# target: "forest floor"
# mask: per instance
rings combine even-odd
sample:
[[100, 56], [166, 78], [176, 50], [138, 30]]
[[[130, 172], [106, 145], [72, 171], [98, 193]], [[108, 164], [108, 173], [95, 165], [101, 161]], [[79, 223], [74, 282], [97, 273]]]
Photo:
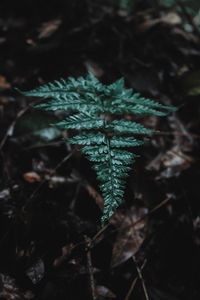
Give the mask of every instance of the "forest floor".
[[[183, 28], [182, 17], [173, 10], [139, 4], [130, 12], [115, 7], [105, 0], [57, 1], [8, 1], [0, 2], [0, 280], [0, 299], [13, 300], [29, 299], [38, 300], [65, 300], [105, 299], [130, 300], [200, 300], [200, 203], [199, 199], [200, 157], [200, 117], [200, 34], [196, 27], [190, 33]], [[85, 76], [89, 70], [101, 81], [108, 84], [124, 76], [126, 88], [131, 88], [145, 96], [167, 105], [178, 106], [178, 111], [165, 117], [149, 116], [137, 118], [144, 126], [161, 131], [150, 137], [144, 147], [136, 149], [140, 157], [132, 167], [126, 186], [125, 201], [102, 230], [100, 223], [103, 201], [91, 163], [62, 139], [68, 137], [68, 132], [52, 128], [49, 124], [61, 117], [60, 113], [46, 113], [36, 110], [31, 106], [42, 100], [23, 96], [14, 89], [28, 90], [50, 81], [61, 78]]]

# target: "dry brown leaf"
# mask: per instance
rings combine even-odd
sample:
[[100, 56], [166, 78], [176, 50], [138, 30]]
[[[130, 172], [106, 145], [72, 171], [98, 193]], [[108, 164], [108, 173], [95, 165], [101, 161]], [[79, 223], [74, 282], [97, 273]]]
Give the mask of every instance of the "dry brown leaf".
[[134, 207], [124, 214], [118, 210], [109, 222], [117, 228], [119, 233], [118, 233], [113, 249], [112, 254], [111, 265], [116, 266], [121, 264], [126, 261], [134, 255], [138, 251], [146, 236], [147, 228], [148, 225], [147, 218], [141, 218], [149, 211], [145, 208], [138, 208]]
[[0, 98], [0, 103], [4, 105], [4, 104], [8, 104], [9, 102], [8, 98]]
[[138, 29], [138, 30], [142, 32], [150, 29], [157, 24], [160, 23], [160, 19], [150, 19], [143, 22], [144, 23], [139, 24]]
[[72, 243], [70, 243], [62, 247], [62, 254], [61, 256], [56, 258], [53, 263], [53, 266], [56, 267], [60, 265], [61, 263], [62, 265], [62, 262], [66, 260], [66, 258], [70, 256], [71, 252], [74, 247], [74, 244]]
[[140, 31], [144, 31], [148, 30], [154, 26], [160, 23], [164, 23], [170, 25], [174, 25], [181, 24], [182, 21], [180, 16], [176, 13], [174, 12], [169, 12], [169, 13], [159, 18], [153, 19], [147, 19], [147, 20], [140, 24], [139, 24], [138, 28]]
[[162, 168], [162, 172], [155, 178], [157, 179], [164, 178], [168, 178], [175, 177], [179, 176], [182, 171], [188, 169], [195, 160], [194, 158], [184, 153], [179, 149], [175, 148], [171, 148], [173, 149], [169, 150], [164, 153], [159, 153], [154, 160], [151, 161], [146, 167], [147, 170], [153, 170], [158, 171]]
[[0, 37], [0, 44], [4, 44], [2, 43], [6, 42], [6, 38], [4, 37]]
[[23, 176], [26, 181], [30, 183], [39, 182], [41, 181], [41, 179], [40, 175], [33, 171], [29, 171], [31, 172], [24, 173]]
[[174, 25], [181, 24], [182, 22], [181, 18], [177, 13], [173, 12], [169, 12], [169, 13], [162, 17], [160, 19], [161, 22], [166, 23], [170, 25]]
[[186, 40], [191, 41], [197, 44], [198, 42], [199, 44], [199, 40], [198, 36], [197, 36], [191, 32], [188, 32], [181, 28], [175, 27], [173, 28], [172, 28], [171, 32], [173, 35], [177, 35], [181, 36], [186, 39]]
[[104, 286], [99, 285], [97, 286], [96, 287], [96, 294], [99, 298], [100, 295], [100, 297], [111, 298], [113, 299], [117, 297], [116, 296], [111, 290]]
[[94, 61], [88, 60], [85, 63], [85, 65], [87, 69], [87, 71], [92, 73], [95, 77], [100, 78], [104, 73], [103, 69], [96, 63]]
[[26, 41], [27, 44], [31, 46], [34, 46], [35, 48], [36, 44], [31, 38], [28, 38]]
[[1, 75], [0, 76], [0, 88], [11, 88], [11, 84], [8, 82], [7, 81], [5, 77]]
[[26, 272], [26, 274], [32, 282], [33, 284], [37, 284], [40, 280], [41, 281], [44, 276], [45, 268], [43, 260], [39, 258]]
[[0, 274], [0, 299], [13, 300], [22, 300], [26, 299], [22, 292], [19, 289], [16, 284], [15, 280], [9, 276], [8, 275]]
[[38, 38], [40, 39], [49, 37], [50, 36], [55, 32], [56, 32], [60, 25], [61, 25], [62, 21], [59, 19], [54, 19], [56, 20], [51, 20], [47, 22], [42, 23], [41, 27], [39, 29], [39, 34]]

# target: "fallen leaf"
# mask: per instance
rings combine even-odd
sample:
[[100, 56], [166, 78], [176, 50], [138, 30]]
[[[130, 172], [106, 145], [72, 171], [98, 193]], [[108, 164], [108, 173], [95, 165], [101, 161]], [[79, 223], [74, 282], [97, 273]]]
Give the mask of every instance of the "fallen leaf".
[[140, 218], [147, 214], [148, 210], [145, 208], [139, 208], [133, 207], [128, 211], [124, 214], [118, 210], [111, 219], [110, 223], [118, 229], [118, 233], [113, 249], [112, 253], [111, 266], [113, 267], [121, 264], [126, 261], [134, 255], [136, 254], [144, 240], [146, 236], [147, 228], [148, 225], [147, 218]]
[[39, 182], [41, 181], [41, 179], [40, 175], [33, 171], [25, 173], [24, 172], [23, 176], [26, 181], [30, 183]]
[[13, 300], [22, 300], [26, 299], [24, 295], [17, 286], [16, 283], [15, 279], [14, 279], [7, 275], [1, 274], [0, 275], [0, 299]]
[[42, 280], [44, 276], [45, 268], [43, 260], [39, 258], [26, 272], [26, 275], [29, 277], [33, 284], [35, 284]]
[[53, 176], [46, 175], [45, 178], [48, 182], [49, 186], [49, 188], [55, 188], [62, 184], [64, 184], [68, 182], [67, 180], [68, 179], [62, 176], [55, 175]]
[[71, 252], [74, 247], [74, 244], [72, 243], [70, 243], [62, 247], [62, 255], [54, 260], [53, 265], [55, 267], [59, 266], [63, 262], [67, 259], [66, 258], [70, 256]]
[[0, 76], [0, 88], [11, 88], [11, 84], [8, 82], [7, 81], [5, 77], [1, 75]]
[[8, 104], [9, 102], [10, 101], [6, 98], [0, 98], [0, 103], [4, 104]]
[[2, 43], [6, 42], [6, 38], [4, 37], [0, 37], [0, 44], [4, 44]]
[[104, 73], [103, 69], [96, 63], [90, 60], [87, 60], [85, 63], [85, 65], [87, 69], [87, 71], [92, 73], [95, 77], [100, 78]]
[[160, 23], [164, 23], [170, 25], [175, 25], [183, 23], [181, 18], [177, 13], [173, 12], [169, 12], [169, 13], [159, 18], [155, 18], [155, 19], [150, 18], [146, 20], [138, 26], [139, 31], [145, 31], [150, 29], [154, 26]]
[[5, 189], [1, 191], [0, 192], [0, 200], [6, 200], [10, 199], [10, 190], [9, 189]]
[[96, 287], [96, 295], [99, 297], [112, 298], [112, 299], [116, 298], [116, 296], [111, 290], [104, 286], [99, 285], [97, 286]]
[[181, 24], [182, 22], [182, 20], [180, 16], [175, 12], [170, 12], [159, 19], [161, 20], [160, 21], [163, 23], [169, 24], [170, 25], [174, 25]]
[[36, 44], [33, 40], [29, 38], [29, 39], [26, 40], [26, 43], [31, 46], [34, 46], [35, 48]]
[[158, 180], [161, 176], [161, 178], [168, 178], [175, 177], [179, 176], [182, 171], [188, 169], [191, 165], [191, 164], [195, 162], [194, 158], [190, 156], [185, 154], [179, 149], [178, 150], [174, 149], [176, 150], [170, 150], [166, 152], [162, 158], [162, 161], [163, 165], [165, 168], [160, 174], [157, 178]]
[[41, 27], [39, 29], [39, 33], [40, 33], [38, 37], [39, 39], [46, 38], [50, 36], [57, 31], [57, 30], [61, 24], [63, 22], [59, 19], [54, 19], [56, 20], [51, 20], [47, 22], [42, 23]]
[[174, 36], [178, 35], [189, 41], [193, 41], [192, 42], [197, 44], [198, 42], [199, 44], [199, 40], [198, 36], [197, 36], [191, 32], [188, 32], [181, 28], [177, 27], [173, 27], [171, 30], [172, 35], [176, 35]]

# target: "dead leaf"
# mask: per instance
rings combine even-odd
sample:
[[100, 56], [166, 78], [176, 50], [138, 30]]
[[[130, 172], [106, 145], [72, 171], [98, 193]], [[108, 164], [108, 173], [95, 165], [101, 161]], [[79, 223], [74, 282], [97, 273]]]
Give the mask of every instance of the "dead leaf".
[[6, 200], [10, 199], [11, 195], [10, 194], [10, 190], [8, 189], [3, 189], [5, 190], [1, 190], [0, 193], [0, 200]]
[[8, 98], [0, 98], [0, 103], [3, 104], [8, 104], [9, 102]]
[[99, 297], [112, 298], [112, 299], [116, 298], [116, 296], [111, 290], [104, 286], [99, 285], [97, 286], [96, 287], [96, 295]]
[[162, 158], [162, 162], [165, 169], [166, 170], [162, 171], [158, 178], [166, 178], [175, 177], [179, 176], [182, 171], [189, 168], [191, 165], [191, 164], [195, 162], [194, 158], [190, 156], [185, 154], [179, 149], [174, 149], [167, 151], [165, 154]]
[[5, 77], [1, 75], [0, 76], [0, 88], [11, 88], [11, 84], [8, 82], [7, 81]]
[[4, 37], [0, 37], [0, 44], [4, 44], [2, 43], [6, 42], [6, 38]]
[[40, 175], [33, 171], [29, 171], [31, 172], [24, 173], [23, 176], [26, 181], [30, 183], [39, 182], [41, 181], [41, 179]]
[[26, 40], [26, 43], [31, 46], [34, 46], [35, 48], [36, 44], [33, 40], [29, 38], [29, 39]]
[[160, 19], [149, 19], [143, 22], [144, 23], [139, 24], [138, 29], [141, 33], [142, 32], [146, 31], [150, 29], [157, 24], [160, 23]]
[[162, 170], [161, 173], [155, 178], [158, 180], [162, 178], [168, 178], [175, 177], [179, 176], [182, 171], [188, 169], [195, 160], [194, 158], [184, 153], [179, 149], [174, 147], [174, 148], [163, 153], [159, 153], [158, 156], [149, 163], [146, 167], [147, 170], [151, 170], [157, 171]]
[[0, 299], [13, 300], [22, 300], [26, 299], [22, 292], [20, 290], [17, 286], [15, 280], [9, 276], [8, 275], [0, 274]]
[[26, 275], [29, 277], [33, 284], [36, 284], [43, 279], [45, 270], [45, 268], [43, 260], [39, 258], [26, 272]]
[[85, 65], [87, 69], [87, 71], [92, 73], [95, 77], [100, 78], [104, 73], [103, 69], [96, 63], [94, 61], [88, 60], [85, 63]]
[[67, 180], [68, 179], [62, 176], [56, 175], [52, 176], [54, 175], [45, 175], [45, 178], [48, 182], [49, 188], [55, 188], [59, 186], [60, 185], [64, 184], [68, 182]]
[[39, 29], [39, 33], [40, 33], [38, 37], [39, 39], [46, 38], [50, 36], [57, 31], [57, 30], [61, 24], [63, 22], [59, 19], [54, 19], [56, 20], [51, 20], [47, 22], [42, 23], [41, 27]]
[[124, 214], [118, 210], [109, 222], [117, 228], [119, 232], [116, 239], [113, 249], [112, 254], [111, 265], [116, 266], [121, 264], [126, 261], [134, 255], [139, 249], [145, 238], [147, 230], [148, 223], [146, 218], [140, 218], [147, 214], [148, 210], [145, 208], [138, 208], [134, 207]]
[[197, 36], [191, 32], [188, 32], [181, 28], [177, 27], [173, 27], [171, 31], [172, 35], [178, 35], [189, 41], [191, 41], [197, 44], [198, 42], [199, 44], [199, 40], [198, 36]]
[[180, 16], [175, 12], [170, 12], [159, 19], [161, 20], [160, 21], [163, 23], [169, 24], [170, 25], [174, 25], [181, 24], [182, 22], [182, 20]]
[[68, 244], [62, 247], [62, 255], [54, 260], [53, 265], [55, 267], [60, 266], [58, 265], [62, 264], [62, 262], [66, 260], [66, 258], [70, 256], [71, 252], [74, 247], [74, 245], [75, 244], [72, 243]]
[[174, 25], [181, 24], [182, 22], [181, 18], [177, 13], [173, 12], [169, 12], [169, 13], [159, 18], [154, 18], [156, 19], [149, 18], [142, 23], [138, 26], [139, 31], [145, 31], [150, 29], [154, 26], [160, 23], [164, 23], [170, 25]]

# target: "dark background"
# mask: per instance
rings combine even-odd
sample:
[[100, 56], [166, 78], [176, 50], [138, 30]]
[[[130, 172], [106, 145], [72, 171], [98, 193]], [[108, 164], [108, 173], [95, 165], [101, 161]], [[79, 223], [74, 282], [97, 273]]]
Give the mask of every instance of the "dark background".
[[[131, 11], [126, 11], [113, 1], [100, 0], [46, 1], [27, 0], [23, 1], [0, 1], [0, 10], [0, 188], [0, 299], [92, 299], [91, 286], [91, 273], [94, 273], [97, 299], [148, 299], [144, 292], [144, 281], [149, 299], [156, 300], [200, 300], [200, 258], [199, 147], [200, 33], [191, 16], [175, 7], [160, 6], [158, 1], [135, 1]], [[164, 104], [178, 106], [178, 111], [164, 118], [149, 116], [135, 119], [149, 128], [160, 129], [161, 133], [150, 137], [144, 147], [134, 151], [141, 156], [133, 166], [128, 179], [125, 199], [108, 226], [90, 249], [93, 269], [88, 270], [88, 258], [85, 239], [92, 238], [101, 228], [100, 223], [102, 200], [92, 166], [79, 152], [62, 139], [71, 133], [53, 130], [49, 125], [52, 121], [63, 118], [63, 113], [41, 113], [28, 105], [42, 100], [22, 96], [14, 88], [27, 90], [59, 78], [85, 76], [89, 70], [107, 85], [124, 76], [126, 87]], [[142, 273], [143, 280], [138, 279], [130, 297], [126, 296], [134, 279], [138, 277], [138, 269], [145, 263]], [[140, 221], [141, 226], [131, 226], [133, 222], [148, 212], [149, 216]], [[191, 32], [185, 31], [188, 21], [191, 26]]]

